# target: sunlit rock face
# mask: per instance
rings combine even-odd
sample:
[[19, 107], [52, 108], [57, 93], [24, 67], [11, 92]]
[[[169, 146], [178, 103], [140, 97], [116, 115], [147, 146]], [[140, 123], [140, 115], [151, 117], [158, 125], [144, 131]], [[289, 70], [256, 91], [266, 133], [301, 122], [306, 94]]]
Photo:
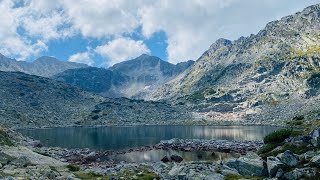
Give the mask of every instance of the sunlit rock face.
[[261, 123], [282, 124], [287, 120], [292, 119], [296, 113], [306, 114], [313, 109], [319, 108], [319, 84], [317, 80], [320, 76], [320, 38], [319, 34], [320, 22], [320, 4], [309, 7], [300, 12], [269, 23], [258, 34], [247, 37], [242, 37], [234, 41], [223, 39], [217, 40], [196, 62], [185, 74], [176, 78], [162, 86], [153, 94], [153, 99], [165, 99], [177, 103], [184, 103], [192, 107], [194, 112], [203, 119], [208, 120], [244, 120], [251, 123]]

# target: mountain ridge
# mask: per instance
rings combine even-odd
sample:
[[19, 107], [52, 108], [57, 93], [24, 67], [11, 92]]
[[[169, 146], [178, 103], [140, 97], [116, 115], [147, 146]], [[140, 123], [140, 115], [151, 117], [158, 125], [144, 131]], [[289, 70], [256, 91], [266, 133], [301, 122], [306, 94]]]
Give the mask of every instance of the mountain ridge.
[[[160, 87], [150, 98], [154, 100], [168, 100], [174, 103], [180, 103], [186, 101], [188, 105], [192, 107], [197, 114], [205, 119], [210, 120], [218, 119], [249, 120], [256, 122], [280, 120], [279, 121], [287, 120], [291, 118], [305, 107], [310, 98], [317, 98], [318, 86], [311, 86], [307, 83], [319, 73], [320, 43], [320, 3], [306, 8], [302, 11], [282, 18], [279, 20], [268, 23], [265, 28], [260, 31], [255, 35], [240, 38], [234, 41], [223, 39], [219, 39], [214, 43], [210, 47], [183, 76], [176, 78]], [[260, 117], [259, 121], [256, 117]]]
[[[91, 92], [98, 93], [105, 96], [114, 97], [125, 97], [137, 99], [143, 99], [158, 87], [176, 77], [192, 66], [195, 61], [187, 61], [174, 65], [155, 56], [151, 56], [144, 54], [131, 60], [121, 62], [107, 69], [89, 68], [71, 69], [53, 76], [53, 78], [85, 89]], [[101, 89], [97, 89], [94, 84], [105, 84], [105, 87]]]
[[18, 61], [17, 60], [8, 58], [1, 54], [0, 55], [0, 71], [18, 72], [22, 72], [33, 75], [36, 75], [44, 77], [49, 77], [62, 72], [69, 69], [74, 69], [79, 68], [88, 67], [87, 65], [78, 63], [61, 61], [53, 57], [45, 56], [40, 57], [32, 62]]

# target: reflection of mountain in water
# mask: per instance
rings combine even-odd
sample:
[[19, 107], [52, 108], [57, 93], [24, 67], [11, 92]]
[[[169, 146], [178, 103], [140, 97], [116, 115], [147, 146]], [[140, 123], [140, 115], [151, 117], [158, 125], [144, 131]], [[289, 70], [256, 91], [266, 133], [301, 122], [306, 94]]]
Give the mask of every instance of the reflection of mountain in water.
[[235, 153], [231, 153], [211, 152], [205, 151], [189, 152], [170, 150], [164, 151], [166, 150], [150, 150], [152, 151], [135, 152], [125, 153], [127, 154], [116, 155], [105, 157], [104, 160], [113, 160], [117, 162], [125, 161], [128, 162], [158, 162], [165, 156], [169, 157], [172, 155], [178, 155], [183, 158], [183, 162], [196, 161], [217, 161], [221, 159], [226, 160], [226, 159], [235, 158], [239, 157], [239, 154]]
[[197, 137], [200, 139], [208, 139], [229, 140], [262, 140], [264, 136], [273, 131], [277, 129], [274, 127], [257, 128], [257, 126], [245, 126], [241, 127], [237, 126], [214, 126], [216, 127], [208, 126], [199, 126], [197, 127], [192, 129], [192, 133]]
[[165, 126], [142, 126], [120, 127], [109, 127], [87, 128], [82, 127], [56, 128], [52, 129], [20, 130], [25, 135], [41, 141], [47, 146], [56, 146], [68, 148], [87, 148], [103, 150], [109, 150], [126, 149], [154, 145], [158, 143], [162, 140], [168, 140], [173, 138], [188, 139], [207, 139], [230, 140], [262, 140], [265, 135], [277, 129], [276, 127], [260, 126], [183, 126], [169, 125]]

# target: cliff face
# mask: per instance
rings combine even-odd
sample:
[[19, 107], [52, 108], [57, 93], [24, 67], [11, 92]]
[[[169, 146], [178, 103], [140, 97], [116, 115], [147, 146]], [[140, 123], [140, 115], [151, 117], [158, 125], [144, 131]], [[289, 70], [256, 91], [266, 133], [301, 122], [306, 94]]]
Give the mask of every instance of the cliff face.
[[306, 8], [301, 12], [285, 17], [280, 20], [268, 23], [265, 28], [255, 35], [248, 37], [242, 37], [235, 41], [231, 41], [224, 39], [219, 39], [196, 61], [195, 65], [182, 76], [176, 78], [159, 88], [153, 95], [153, 99], [173, 99], [173, 103], [182, 102], [187, 102], [197, 113], [202, 115], [207, 119], [252, 119], [256, 122], [263, 119], [267, 121], [291, 118], [295, 113], [300, 111], [304, 107], [308, 109], [310, 98], [315, 103], [319, 92], [320, 54], [320, 4]]

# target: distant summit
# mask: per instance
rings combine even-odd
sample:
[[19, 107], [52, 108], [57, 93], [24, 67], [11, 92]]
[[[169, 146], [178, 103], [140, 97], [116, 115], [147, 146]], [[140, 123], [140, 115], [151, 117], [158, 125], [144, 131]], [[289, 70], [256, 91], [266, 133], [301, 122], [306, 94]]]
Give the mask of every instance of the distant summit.
[[82, 88], [89, 91], [112, 97], [124, 97], [144, 99], [159, 86], [171, 80], [179, 75], [194, 64], [194, 61], [188, 61], [174, 65], [155, 56], [150, 56], [146, 54], [142, 54], [142, 55], [134, 59], [126, 61], [116, 64], [108, 69], [96, 68], [92, 68], [70, 69], [53, 77], [57, 79], [57, 80], [64, 81], [68, 83]]
[[13, 59], [8, 58], [1, 54], [0, 55], [0, 71], [17, 72], [23, 72], [29, 74], [46, 77], [49, 77], [62, 72], [69, 69], [74, 69], [79, 68], [88, 67], [87, 65], [78, 63], [68, 62], [61, 61], [55, 58], [46, 56], [41, 57], [34, 61], [33, 62], [17, 61]]

